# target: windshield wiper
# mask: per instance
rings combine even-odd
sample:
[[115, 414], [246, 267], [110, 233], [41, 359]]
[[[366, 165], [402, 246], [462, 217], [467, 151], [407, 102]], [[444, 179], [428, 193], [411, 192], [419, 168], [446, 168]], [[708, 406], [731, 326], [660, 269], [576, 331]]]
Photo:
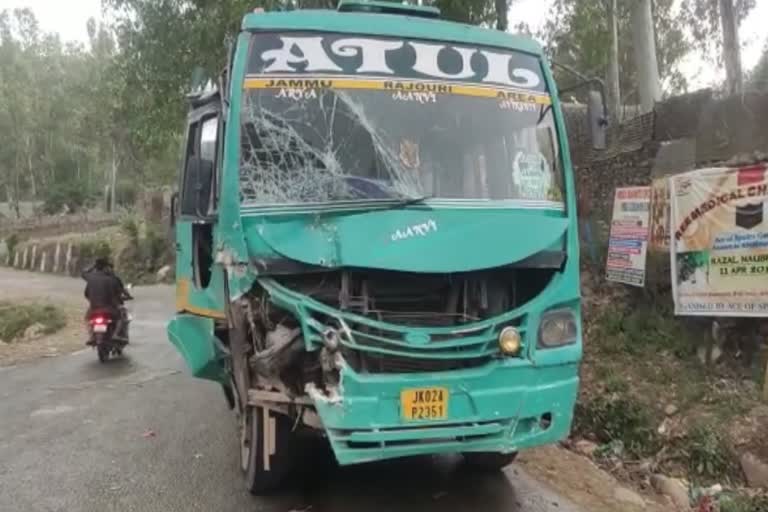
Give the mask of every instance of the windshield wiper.
[[426, 195], [424, 196], [404, 198], [392, 204], [383, 207], [375, 206], [369, 206], [362, 210], [352, 213], [352, 215], [374, 212], [380, 211], [395, 210], [406, 208], [411, 205], [423, 203], [427, 200], [434, 198], [434, 195]]
[[382, 208], [382, 210], [393, 210], [405, 208], [412, 205], [417, 204], [421, 204], [430, 199], [434, 198], [434, 195], [425, 195], [417, 197], [409, 198], [405, 198], [391, 205]]

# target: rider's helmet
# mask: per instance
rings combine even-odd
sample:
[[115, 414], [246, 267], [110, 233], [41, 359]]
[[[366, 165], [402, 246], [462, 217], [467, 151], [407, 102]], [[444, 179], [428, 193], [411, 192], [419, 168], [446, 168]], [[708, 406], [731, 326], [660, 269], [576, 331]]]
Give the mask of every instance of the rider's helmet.
[[110, 262], [108, 258], [102, 257], [97, 257], [94, 263], [94, 267], [98, 270], [106, 270], [110, 268]]

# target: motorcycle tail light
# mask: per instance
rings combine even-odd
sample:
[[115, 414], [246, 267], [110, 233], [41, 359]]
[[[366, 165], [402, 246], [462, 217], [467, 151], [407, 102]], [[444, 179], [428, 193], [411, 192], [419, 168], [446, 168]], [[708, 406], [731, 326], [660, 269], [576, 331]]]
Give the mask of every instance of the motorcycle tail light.
[[103, 317], [95, 317], [91, 319], [91, 323], [95, 325], [102, 325], [108, 323], [108, 319], [107, 319]]

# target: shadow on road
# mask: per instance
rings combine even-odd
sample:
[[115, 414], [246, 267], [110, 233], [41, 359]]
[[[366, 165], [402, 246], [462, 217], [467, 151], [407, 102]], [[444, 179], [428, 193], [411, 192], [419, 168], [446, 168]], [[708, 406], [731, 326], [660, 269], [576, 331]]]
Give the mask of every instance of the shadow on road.
[[116, 378], [125, 376], [135, 372], [138, 367], [127, 353], [117, 357], [112, 356], [110, 359], [103, 363], [99, 362], [95, 351], [92, 351], [92, 359], [86, 362], [83, 366], [82, 370], [84, 379], [88, 380], [92, 380]]
[[[260, 499], [260, 506], [254, 506], [254, 510], [261, 509], [266, 502], [271, 510], [288, 510], [314, 512], [369, 512], [390, 511], [407, 512], [411, 511], [428, 512], [471, 511], [482, 502], [482, 512], [515, 512], [523, 509], [513, 485], [504, 472], [485, 474], [471, 473], [463, 466], [461, 456], [409, 458], [340, 468], [334, 463], [332, 455], [328, 451], [316, 453], [306, 459], [306, 466], [297, 480], [302, 484], [286, 490], [286, 494]], [[508, 473], [514, 477], [515, 469], [510, 469]]]

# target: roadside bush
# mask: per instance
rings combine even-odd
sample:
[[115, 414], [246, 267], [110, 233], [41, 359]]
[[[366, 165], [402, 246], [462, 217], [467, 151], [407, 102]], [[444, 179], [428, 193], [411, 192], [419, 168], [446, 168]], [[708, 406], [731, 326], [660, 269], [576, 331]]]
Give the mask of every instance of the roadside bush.
[[736, 495], [734, 496], [724, 496], [719, 501], [719, 508], [720, 512], [768, 512], [768, 496], [753, 496]]
[[34, 304], [24, 305], [17, 305], [6, 302], [0, 302], [0, 339], [6, 342], [11, 342], [22, 337], [28, 328], [37, 324], [42, 325], [40, 334], [51, 334], [63, 328], [66, 324], [65, 315], [55, 306]]
[[580, 401], [576, 406], [574, 422], [574, 431], [583, 437], [594, 437], [602, 444], [610, 444], [619, 441], [627, 452], [635, 456], [642, 457], [655, 453], [659, 443], [657, 439], [651, 414], [640, 402], [634, 401], [627, 397], [611, 396], [597, 396], [587, 401]]
[[135, 205], [138, 194], [137, 186], [133, 183], [127, 182], [117, 183], [115, 192], [116, 204], [119, 206], [129, 207]]
[[127, 217], [122, 220], [120, 227], [122, 232], [129, 240], [132, 245], [137, 246], [139, 245], [140, 232], [139, 225], [138, 221], [133, 217]]
[[13, 257], [16, 249], [21, 241], [19, 236], [15, 232], [9, 236], [5, 238], [5, 242], [8, 253]]
[[640, 304], [635, 307], [624, 309], [614, 309], [605, 313], [597, 319], [597, 327], [594, 334], [597, 341], [606, 353], [614, 353], [621, 352], [636, 355], [645, 355], [650, 350], [667, 350], [681, 358], [687, 357], [695, 351], [697, 333], [703, 335], [683, 320], [674, 317], [671, 307], [666, 304], [656, 303], [652, 304]]
[[133, 218], [126, 218], [121, 225], [122, 232], [129, 240], [129, 245], [119, 254], [117, 267], [124, 279], [135, 283], [152, 282], [157, 271], [164, 266], [172, 263], [174, 254], [172, 243], [165, 234], [162, 227], [151, 224], [142, 225]]
[[92, 264], [93, 261], [97, 258], [102, 258], [111, 259], [112, 255], [112, 250], [109, 244], [104, 241], [88, 241], [80, 244], [79, 249], [80, 249], [79, 258], [82, 267], [84, 268]]
[[732, 458], [730, 449], [719, 425], [707, 423], [703, 423], [694, 426], [682, 440], [682, 444], [680, 448], [681, 456], [687, 461], [690, 478], [708, 482], [720, 483], [724, 480], [728, 480], [730, 474], [738, 470], [736, 465]]
[[72, 212], [76, 212], [82, 210], [93, 203], [94, 199], [94, 194], [90, 192], [86, 184], [75, 181], [71, 182], [59, 183], [47, 189], [43, 204], [43, 212], [50, 215], [60, 214], [65, 206]]

